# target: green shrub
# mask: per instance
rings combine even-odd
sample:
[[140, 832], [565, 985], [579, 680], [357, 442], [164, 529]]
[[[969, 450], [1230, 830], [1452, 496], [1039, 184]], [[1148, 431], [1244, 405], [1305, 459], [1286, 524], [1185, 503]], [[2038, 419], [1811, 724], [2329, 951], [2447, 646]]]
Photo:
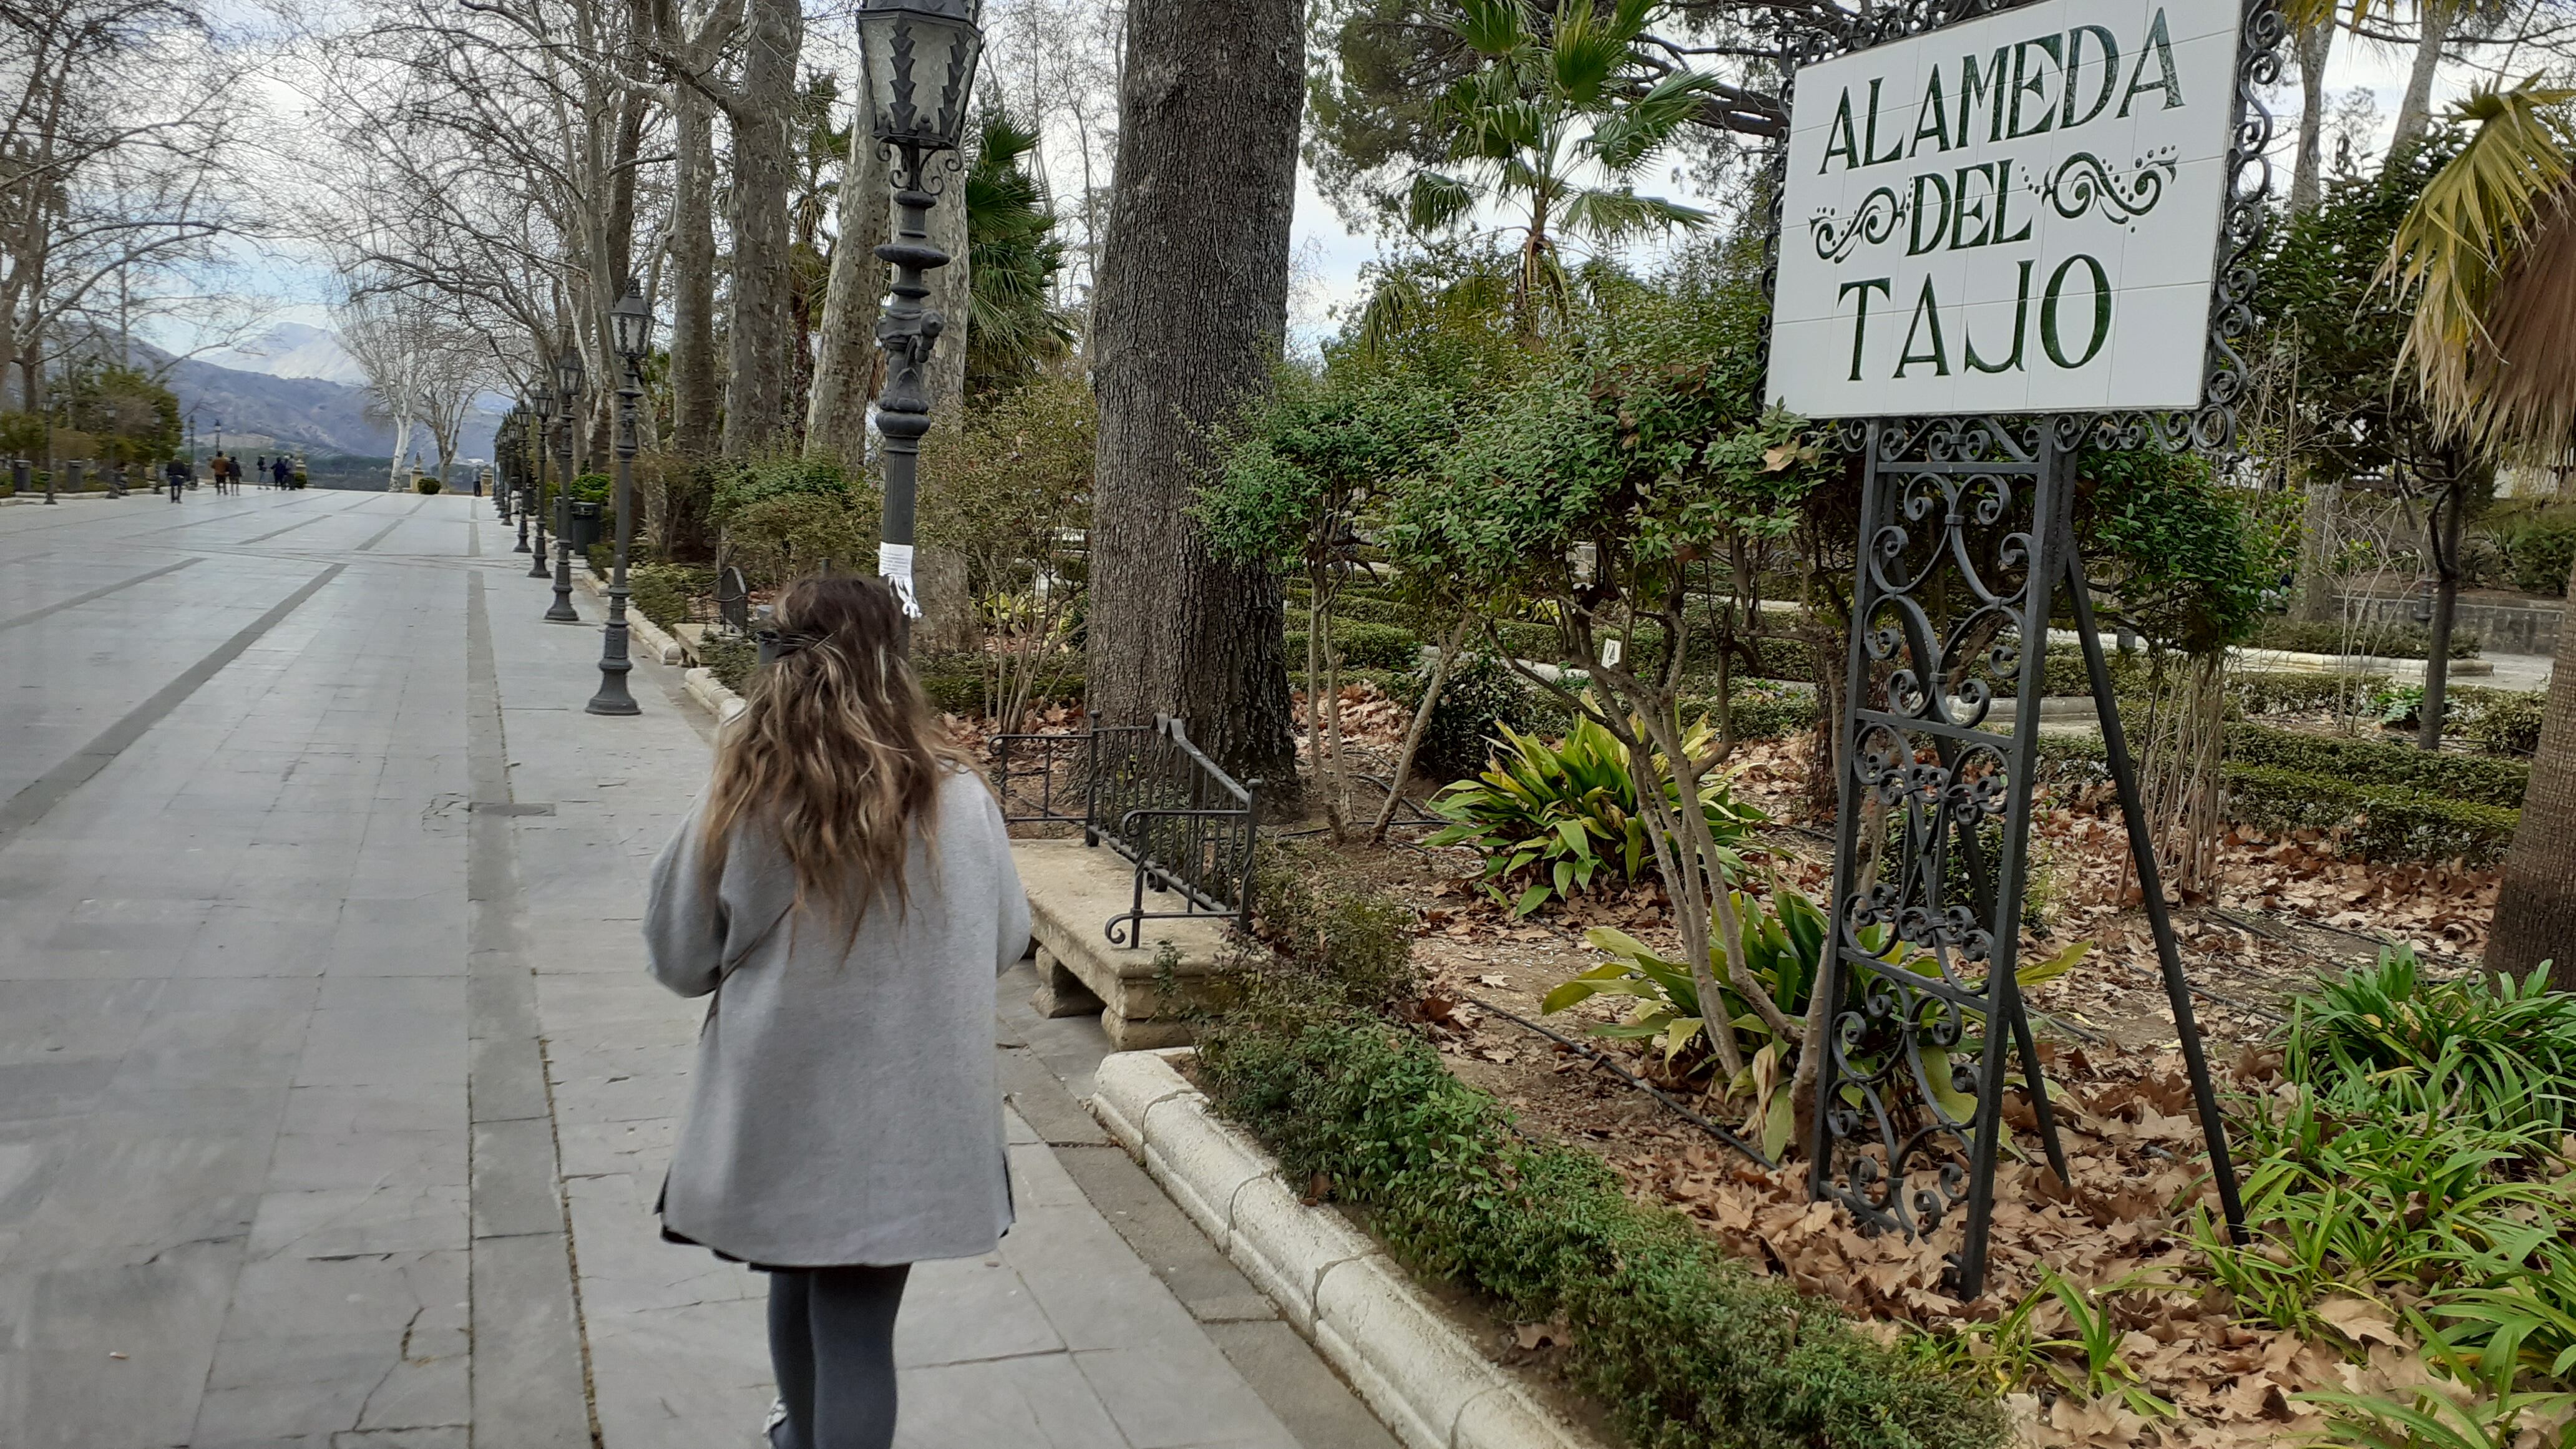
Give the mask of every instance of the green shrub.
[[614, 487], [614, 475], [598, 472], [578, 474], [564, 489], [566, 496], [574, 500], [603, 504], [603, 509], [611, 503]]
[[[2461, 800], [2403, 785], [2359, 783], [2337, 774], [2318, 773], [2229, 759], [2222, 765], [2222, 812], [2228, 820], [2259, 829], [2278, 831], [2313, 829], [2340, 833], [2344, 848], [2369, 860], [2463, 861], [2477, 868], [2496, 864], [2510, 844], [2520, 810]], [[2088, 787], [2108, 782], [2107, 758], [2099, 735], [2046, 731], [2041, 734], [2039, 782], [2063, 789]]]
[[846, 496], [826, 493], [778, 493], [746, 505], [733, 514], [726, 527], [729, 558], [753, 585], [780, 584], [818, 570], [827, 559], [844, 568], [872, 563], [882, 520], [872, 506], [862, 506]]
[[2530, 594], [2555, 597], [2565, 595], [2571, 569], [2576, 567], [2576, 519], [2561, 513], [2524, 515], [2491, 523], [2489, 533], [2505, 561], [2506, 572], [2516, 588]]
[[[1335, 618], [1330, 635], [1347, 666], [1388, 669], [1412, 669], [1421, 659], [1421, 640], [1410, 631], [1396, 626]], [[1301, 628], [1286, 633], [1284, 658], [1292, 671], [1303, 672], [1307, 655], [1308, 634]]]
[[710, 518], [729, 527], [738, 515], [755, 504], [786, 496], [810, 496], [836, 499], [851, 505], [864, 504], [871, 490], [854, 487], [837, 463], [782, 459], [750, 465], [717, 478], [710, 493]]
[[1411, 959], [1413, 914], [1383, 890], [1348, 876], [1332, 851], [1300, 841], [1264, 841], [1256, 848], [1253, 891], [1256, 935], [1274, 952], [1274, 961], [1266, 966], [1298, 1001], [1380, 1015], [1390, 1014], [1415, 997], [1418, 986]]
[[[1489, 895], [1525, 916], [1552, 898], [1570, 898], [1596, 882], [1625, 884], [1652, 875], [1655, 863], [1625, 747], [1603, 726], [1581, 718], [1558, 744], [1505, 728], [1489, 768], [1473, 779], [1457, 781], [1432, 798], [1431, 809], [1453, 823], [1429, 838], [1429, 846], [1468, 844], [1486, 857], [1481, 882]], [[1722, 856], [1766, 817], [1755, 807], [1735, 801], [1723, 778], [1711, 777], [1701, 787], [1700, 807]], [[1706, 748], [1711, 737], [1704, 722], [1685, 737], [1682, 748], [1693, 755]], [[1666, 783], [1667, 798], [1682, 809], [1678, 788]]]
[[1201, 1072], [1218, 1104], [1278, 1153], [1294, 1182], [1323, 1174], [1336, 1197], [1361, 1207], [1394, 1253], [1418, 1271], [1494, 1298], [1518, 1322], [1561, 1318], [1567, 1325], [1571, 1378], [1603, 1402], [1627, 1442], [1656, 1449], [1979, 1449], [2002, 1442], [2007, 1422], [1989, 1398], [1861, 1336], [1834, 1306], [1750, 1272], [1683, 1217], [1631, 1202], [1608, 1167], [1583, 1153], [1522, 1138], [1499, 1102], [1449, 1076], [1432, 1048], [1370, 1017], [1307, 1008], [1233, 1014], [1202, 1035]]
[[750, 677], [757, 665], [758, 649], [755, 640], [711, 634], [702, 637], [695, 650], [701, 664], [709, 669], [716, 680], [739, 694], [746, 689]]
[[[2338, 656], [2348, 648], [2371, 657], [2422, 659], [2429, 655], [2429, 629], [2411, 622], [2366, 625], [2347, 633], [2345, 626], [2335, 621], [2313, 622], [2274, 617], [2257, 628], [2250, 647]], [[2480, 652], [2481, 639], [2476, 630], [2454, 627], [2449, 643], [2449, 658], [2473, 658]]]
[[[944, 654], [924, 658], [916, 662], [916, 671], [926, 697], [935, 708], [969, 718], [979, 715], [985, 706], [988, 661], [982, 656], [970, 654]], [[1040, 677], [1030, 704], [1040, 708], [1057, 704], [1080, 704], [1084, 698], [1085, 677], [1078, 664], [1046, 670]]]
[[2526, 757], [2537, 753], [2545, 705], [2543, 692], [2463, 688], [2452, 692], [2448, 698], [2455, 704], [2450, 730], [2474, 743], [2489, 754]]
[[715, 576], [712, 568], [666, 563], [631, 564], [629, 571], [630, 606], [666, 630], [691, 619], [694, 599], [712, 594]]
[[[1735, 739], [1762, 740], [1790, 737], [1814, 729], [1819, 707], [1813, 690], [1787, 683], [1738, 677], [1732, 681], [1731, 715]], [[1695, 694], [1686, 694], [1682, 703], [1686, 713], [1705, 713], [1714, 718], [1714, 700]]]
[[2350, 675], [2338, 672], [2314, 672], [2287, 670], [2242, 670], [2229, 673], [2226, 686], [2238, 710], [2245, 715], [2333, 710], [2353, 701], [2366, 702], [2388, 687], [2388, 676], [2381, 674]]
[[2356, 785], [2409, 787], [2462, 801], [2509, 809], [2519, 808], [2528, 782], [2529, 767], [2517, 761], [2434, 751], [2372, 739], [2328, 737], [2241, 721], [2224, 727], [2226, 756], [2232, 762], [2330, 776]]
[[[1485, 767], [1492, 741], [1506, 728], [1527, 732], [1538, 728], [1547, 716], [1532, 685], [1502, 660], [1486, 654], [1463, 652], [1454, 658], [1440, 697], [1427, 723], [1417, 753], [1417, 769], [1430, 779], [1449, 780], [1471, 775]], [[1409, 709], [1417, 707], [1430, 675], [1430, 664], [1424, 661], [1409, 677], [1399, 696]]]
[[2303, 772], [2282, 767], [2230, 763], [2222, 771], [2225, 816], [2240, 823], [2271, 830], [2320, 829], [2342, 832], [2347, 847], [2367, 860], [2461, 861], [2474, 868], [2499, 863], [2510, 844], [2520, 811], [2453, 799], [2404, 786], [2359, 784], [2338, 776]]
[[2293, 1079], [2319, 1087], [2326, 1105], [2349, 1118], [2402, 1113], [2462, 1118], [2484, 1127], [2509, 1129], [2539, 1123], [2562, 1128], [2576, 1111], [2576, 995], [2551, 991], [2544, 972], [2527, 983], [2475, 974], [2440, 982], [2425, 977], [2411, 950], [2384, 951], [2373, 966], [2353, 969], [2295, 1001], [2285, 1066]]
[[443, 491], [443, 485], [435, 478], [423, 475], [415, 479], [414, 487], [417, 494], [424, 495], [435, 495]]

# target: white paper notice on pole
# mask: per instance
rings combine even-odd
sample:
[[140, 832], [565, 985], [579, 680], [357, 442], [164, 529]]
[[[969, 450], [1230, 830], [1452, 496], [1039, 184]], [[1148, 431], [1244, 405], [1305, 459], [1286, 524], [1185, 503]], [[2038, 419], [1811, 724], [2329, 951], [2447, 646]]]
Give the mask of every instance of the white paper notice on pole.
[[923, 617], [916, 598], [913, 578], [914, 546], [880, 542], [878, 553], [879, 574], [890, 584], [906, 616], [917, 619]]
[[1812, 417], [2194, 408], [2202, 400], [2209, 307], [2225, 193], [2240, 21], [2237, 0], [2045, 0], [1982, 19], [1814, 64], [1797, 72], [1781, 226], [1768, 390], [1770, 400]]

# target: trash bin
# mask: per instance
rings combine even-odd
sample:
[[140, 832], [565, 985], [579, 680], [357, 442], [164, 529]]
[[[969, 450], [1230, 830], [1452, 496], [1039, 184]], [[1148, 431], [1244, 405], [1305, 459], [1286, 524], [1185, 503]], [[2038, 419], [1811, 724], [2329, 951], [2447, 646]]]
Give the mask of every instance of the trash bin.
[[572, 500], [569, 505], [568, 539], [576, 556], [586, 554], [589, 549], [601, 541], [603, 530], [603, 507], [600, 503], [582, 500]]

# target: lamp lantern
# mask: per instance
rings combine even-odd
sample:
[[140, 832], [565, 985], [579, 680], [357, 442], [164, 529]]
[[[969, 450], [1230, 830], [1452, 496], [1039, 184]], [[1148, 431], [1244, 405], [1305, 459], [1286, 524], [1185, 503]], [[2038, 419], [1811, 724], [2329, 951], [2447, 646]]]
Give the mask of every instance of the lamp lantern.
[[955, 150], [965, 129], [969, 97], [982, 44], [977, 0], [864, 0], [856, 19], [863, 60], [872, 135], [878, 141], [920, 152]]

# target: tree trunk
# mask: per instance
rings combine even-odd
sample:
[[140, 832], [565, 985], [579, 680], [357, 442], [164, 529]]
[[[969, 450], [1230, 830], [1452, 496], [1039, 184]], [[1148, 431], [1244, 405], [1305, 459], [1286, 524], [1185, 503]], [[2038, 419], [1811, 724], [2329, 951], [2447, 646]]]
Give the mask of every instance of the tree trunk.
[[2445, 0], [2427, 0], [2421, 7], [2421, 31], [2418, 47], [2393, 128], [2390, 152], [2394, 155], [2422, 136], [2429, 129], [2431, 89], [2447, 38], [2458, 16], [2455, 6]]
[[2336, 526], [2339, 515], [2341, 485], [2314, 478], [2307, 486], [2300, 541], [2298, 613], [2302, 620], [2316, 624], [2340, 618], [2332, 561], [2340, 545]]
[[1110, 723], [1141, 721], [1162, 710], [1183, 717], [1195, 740], [1227, 769], [1286, 784], [1295, 778], [1279, 581], [1271, 569], [1219, 559], [1194, 521], [1189, 504], [1207, 462], [1206, 430], [1261, 393], [1283, 348], [1297, 138], [1303, 97], [1302, 6], [1294, 0], [1248, 0], [1232, 6], [1129, 0], [1115, 179], [1095, 310], [1095, 385], [1100, 402], [1089, 621], [1089, 702]]
[[674, 325], [670, 344], [672, 377], [672, 450], [689, 463], [701, 462], [714, 451], [720, 407], [714, 353], [715, 248], [711, 202], [715, 187], [712, 103], [693, 86], [679, 82], [670, 88], [674, 125], [675, 164], [672, 195], [670, 290], [673, 301]]
[[887, 284], [887, 264], [874, 256], [874, 248], [887, 240], [890, 225], [887, 163], [867, 134], [864, 110], [854, 126], [850, 158], [844, 171], [823, 314], [816, 336], [815, 375], [808, 403], [804, 452], [808, 459], [834, 458], [855, 469], [864, 455], [868, 407], [875, 394], [879, 354], [874, 333]]
[[2331, 20], [2297, 36], [2294, 42], [2299, 67], [2303, 102], [2289, 203], [2292, 216], [2311, 210], [2321, 198], [2321, 143], [2325, 101], [2325, 74], [2335, 30]]
[[2425, 661], [2424, 694], [2419, 713], [2418, 745], [2423, 750], [2439, 750], [2444, 717], [2449, 645], [2455, 619], [2459, 581], [2459, 551], [2468, 482], [2454, 457], [2447, 482], [2428, 521], [2428, 534], [2435, 560], [2437, 587]]
[[[2527, 974], [2545, 962], [2553, 964], [2551, 983], [2557, 990], [2576, 990], [2576, 628], [2560, 629], [2541, 730], [2518, 825], [2506, 859], [2485, 962], [2489, 973]], [[2576, 579], [2571, 579], [2570, 598], [2576, 598]]]
[[797, 0], [751, 0], [740, 81], [728, 104], [733, 144], [731, 228], [734, 253], [723, 449], [727, 458], [744, 459], [775, 447], [786, 430], [788, 359], [792, 329], [788, 313], [791, 285], [789, 201], [793, 178], [789, 134], [803, 21]]

